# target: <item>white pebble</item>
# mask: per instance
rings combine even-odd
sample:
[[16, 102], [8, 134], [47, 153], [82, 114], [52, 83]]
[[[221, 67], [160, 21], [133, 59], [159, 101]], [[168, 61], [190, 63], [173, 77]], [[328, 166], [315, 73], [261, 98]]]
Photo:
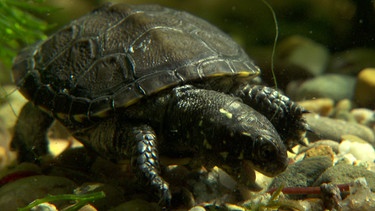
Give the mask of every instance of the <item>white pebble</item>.
[[375, 158], [375, 151], [373, 147], [370, 144], [366, 143], [353, 142], [346, 140], [345, 140], [341, 142], [339, 146], [339, 153], [342, 154], [347, 154], [349, 153], [353, 155], [356, 159], [361, 160], [363, 161], [374, 162]]

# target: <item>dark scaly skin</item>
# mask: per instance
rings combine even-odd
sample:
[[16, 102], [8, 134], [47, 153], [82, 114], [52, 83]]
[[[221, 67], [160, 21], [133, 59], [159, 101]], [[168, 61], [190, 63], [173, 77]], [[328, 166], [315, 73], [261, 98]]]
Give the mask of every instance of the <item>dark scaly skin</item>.
[[[258, 75], [260, 71], [237, 44], [221, 31], [204, 21], [188, 14], [156, 6], [136, 6], [108, 4], [87, 15], [74, 21], [45, 41], [22, 51], [16, 59], [13, 68], [14, 78], [24, 96], [36, 106], [29, 103], [22, 111], [16, 126], [12, 147], [19, 152], [19, 160], [38, 162], [40, 157], [47, 153], [46, 133], [54, 118], [61, 122], [89, 149], [111, 160], [131, 159], [133, 170], [138, 176], [141, 184], [151, 187], [164, 205], [168, 205], [171, 199], [168, 184], [160, 174], [160, 167], [158, 153], [173, 154], [188, 151], [194, 155], [212, 155], [234, 168], [240, 168], [242, 160], [247, 160], [253, 168], [269, 176], [275, 176], [287, 167], [286, 147], [290, 148], [302, 139], [302, 135], [308, 128], [302, 117], [303, 109], [273, 89], [253, 86], [251, 79]], [[183, 84], [191, 84], [198, 88], [187, 85]]]
[[133, 172], [136, 173], [140, 184], [142, 184], [146, 187], [150, 186], [158, 197], [161, 199], [160, 204], [165, 206], [170, 204], [171, 196], [169, 189], [168, 183], [164, 181], [160, 174], [160, 169], [158, 153], [157, 139], [154, 129], [148, 125], [144, 124], [135, 124], [127, 123], [124, 119], [110, 118], [109, 119], [98, 124], [93, 127], [73, 132], [74, 136], [90, 149], [98, 153], [103, 157], [115, 161], [119, 161], [127, 159], [130, 159]]
[[264, 115], [270, 120], [277, 130], [282, 139], [289, 150], [298, 144], [305, 145], [303, 139], [307, 130], [310, 130], [305, 120], [302, 115], [308, 112], [303, 107], [292, 101], [288, 97], [273, 89], [272, 88], [260, 85], [255, 85], [247, 84], [240, 87], [233, 91], [233, 95], [240, 97], [246, 104], [250, 105], [255, 109]]
[[29, 102], [22, 109], [14, 129], [15, 131], [12, 141], [10, 146], [12, 150], [17, 150], [18, 154], [18, 161], [23, 162], [27, 161], [30, 162], [39, 163], [41, 156], [48, 154], [48, 142], [46, 134], [50, 126], [54, 120], [50, 115], [42, 111], [36, 106]]
[[[108, 159], [115, 160], [131, 159], [133, 171], [137, 174], [141, 184], [152, 187], [160, 199], [162, 205], [169, 205], [171, 198], [168, 183], [161, 177], [158, 151], [167, 154], [172, 151], [177, 154], [179, 148], [185, 147], [192, 150], [195, 156], [204, 156], [210, 154], [217, 157], [234, 168], [240, 168], [242, 159], [248, 161], [253, 168], [269, 176], [274, 176], [284, 171], [288, 163], [286, 149], [279, 135], [271, 123], [262, 115], [238, 99], [217, 91], [201, 89], [188, 85], [165, 92], [154, 98], [148, 98], [138, 105], [132, 106], [105, 120], [91, 127], [83, 129], [69, 124], [72, 134], [88, 148]], [[35, 146], [33, 152], [23, 150], [23, 148], [18, 148], [19, 152], [24, 153], [18, 158], [26, 158], [33, 160], [42, 155], [48, 143], [44, 142]], [[46, 137], [46, 130], [36, 130], [21, 139], [28, 143], [37, 142], [36, 137]], [[16, 128], [21, 124], [27, 123], [32, 125], [34, 120], [21, 113]], [[24, 130], [16, 130], [12, 144], [20, 142], [16, 137]], [[40, 110], [40, 115], [49, 116]], [[43, 152], [40, 156], [37, 152]], [[146, 124], [140, 122], [150, 122]]]

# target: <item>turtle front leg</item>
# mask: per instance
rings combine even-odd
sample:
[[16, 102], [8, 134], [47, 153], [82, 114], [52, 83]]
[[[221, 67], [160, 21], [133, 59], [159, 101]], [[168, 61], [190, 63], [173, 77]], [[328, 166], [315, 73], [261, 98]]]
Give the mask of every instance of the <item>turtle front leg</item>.
[[12, 150], [17, 151], [18, 155], [17, 159], [20, 162], [31, 162], [36, 163], [40, 162], [41, 156], [48, 154], [48, 145], [47, 132], [54, 120], [51, 116], [41, 110], [36, 106], [29, 102], [28, 101], [22, 109], [15, 126], [14, 131], [14, 135], [10, 146]]
[[264, 115], [268, 118], [277, 130], [283, 140], [289, 151], [291, 151], [291, 148], [298, 144], [306, 145], [303, 141], [306, 131], [310, 130], [310, 129], [302, 115], [308, 112], [303, 107], [294, 102], [284, 95], [272, 88], [260, 85], [252, 85], [248, 84], [240, 87], [233, 91], [234, 95], [241, 98], [245, 103]]
[[74, 132], [74, 136], [90, 149], [96, 152], [103, 157], [111, 160], [118, 161], [130, 159], [133, 172], [135, 173], [140, 184], [151, 188], [160, 199], [159, 204], [163, 206], [170, 206], [171, 196], [168, 183], [160, 176], [160, 169], [156, 134], [150, 126], [143, 124], [139, 124], [123, 123], [115, 118], [110, 118], [90, 128]]
[[148, 184], [157, 192], [156, 195], [158, 195], [160, 199], [159, 203], [165, 206], [169, 206], [171, 201], [171, 194], [169, 190], [169, 186], [167, 182], [160, 176], [160, 170], [158, 154], [157, 148], [156, 135], [154, 131], [150, 126], [146, 125], [142, 125], [137, 127], [133, 127], [132, 131], [134, 136], [131, 152], [131, 162], [133, 171], [137, 173], [140, 180], [143, 184]]

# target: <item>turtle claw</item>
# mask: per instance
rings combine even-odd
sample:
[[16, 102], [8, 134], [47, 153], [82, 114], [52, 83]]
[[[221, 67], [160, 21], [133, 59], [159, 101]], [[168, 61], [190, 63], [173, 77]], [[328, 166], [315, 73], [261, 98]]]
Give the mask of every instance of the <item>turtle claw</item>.
[[295, 154], [296, 154], [293, 150], [292, 148], [288, 147], [287, 148], [287, 149], [290, 153]]
[[307, 147], [307, 145], [301, 138], [299, 141], [298, 139], [298, 144], [302, 145], [303, 146]]
[[306, 114], [311, 113], [310, 111], [303, 109], [302, 112], [302, 114]]
[[168, 209], [171, 205], [171, 201], [172, 197], [169, 189], [168, 186], [164, 186], [166, 187], [161, 187], [159, 197], [160, 195], [160, 199], [158, 203], [158, 204], [165, 209]]
[[307, 132], [314, 133], [316, 132], [312, 129], [311, 128], [307, 123], [305, 126], [306, 133]]
[[288, 151], [294, 154], [297, 154], [293, 151], [293, 147], [297, 145], [300, 145], [305, 147], [309, 146], [305, 143], [303, 138], [300, 139], [287, 141], [285, 141], [286, 146]]
[[288, 149], [288, 151], [296, 145], [300, 144], [302, 145], [306, 145], [303, 141], [306, 132], [311, 130], [302, 115], [310, 112], [308, 111], [298, 104], [292, 101], [286, 96], [274, 89], [259, 85], [247, 85], [243, 87], [240, 87], [234, 94], [242, 99], [247, 104], [255, 109], [264, 115], [269, 119], [276, 129], [283, 140], [285, 145]]

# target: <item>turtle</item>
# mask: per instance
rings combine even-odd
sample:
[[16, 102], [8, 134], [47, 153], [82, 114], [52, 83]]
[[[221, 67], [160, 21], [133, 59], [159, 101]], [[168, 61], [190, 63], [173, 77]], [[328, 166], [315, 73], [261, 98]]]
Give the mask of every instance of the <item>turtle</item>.
[[141, 184], [150, 188], [161, 204], [168, 206], [172, 198], [169, 183], [162, 177], [160, 155], [180, 156], [187, 154], [191, 156], [214, 156], [223, 163], [238, 167], [245, 161], [254, 169], [268, 176], [276, 176], [285, 170], [288, 164], [287, 151], [296, 145], [304, 143], [303, 139], [309, 128], [303, 116], [306, 110], [275, 89], [259, 83], [260, 70], [240, 46], [222, 31], [208, 22], [191, 14], [157, 5], [133, 5], [108, 3], [71, 22], [44, 40], [23, 49], [15, 58], [12, 70], [15, 82], [19, 90], [29, 101], [22, 109], [16, 123], [11, 148], [18, 153], [18, 162], [38, 162], [42, 156], [49, 154], [47, 132], [54, 120], [63, 124], [73, 136], [89, 150], [111, 161], [130, 160], [132, 170]]

